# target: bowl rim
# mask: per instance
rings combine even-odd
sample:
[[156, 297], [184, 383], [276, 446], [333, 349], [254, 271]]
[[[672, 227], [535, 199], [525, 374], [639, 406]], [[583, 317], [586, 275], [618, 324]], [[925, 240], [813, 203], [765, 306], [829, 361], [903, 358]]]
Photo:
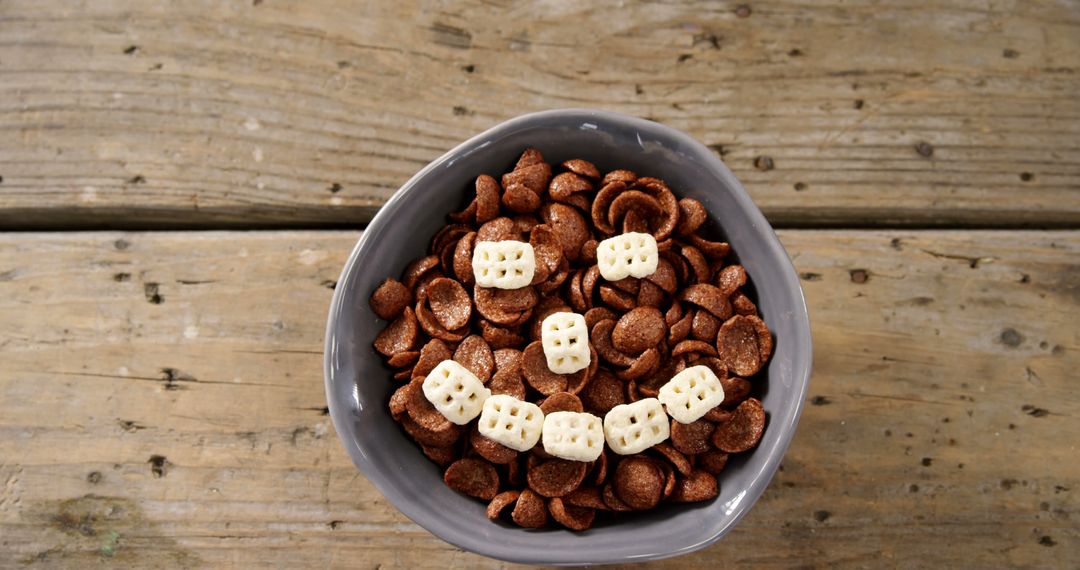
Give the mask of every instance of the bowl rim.
[[[358, 240], [344, 264], [330, 304], [325, 332], [323, 365], [324, 385], [332, 422], [341, 442], [354, 465], [398, 511], [439, 539], [469, 552], [504, 561], [563, 566], [637, 562], [675, 557], [702, 549], [716, 542], [736, 526], [758, 500], [772, 480], [792, 441], [804, 407], [813, 365], [812, 338], [804, 292], [790, 256], [780, 242], [773, 229], [740, 182], [721, 159], [694, 137], [673, 127], [645, 119], [611, 111], [581, 108], [559, 108], [520, 115], [499, 123], [469, 138], [429, 163], [406, 181], [375, 214]], [[767, 247], [779, 260], [781, 272], [795, 283], [796, 326], [805, 332], [791, 340], [803, 346], [793, 348], [805, 355], [805, 366], [792, 372], [797, 397], [789, 423], [778, 426], [782, 433], [728, 514], [730, 518], [710, 536], [693, 544], [659, 552], [590, 558], [586, 555], [573, 560], [548, 561], [526, 553], [510, 553], [491, 548], [482, 548], [431, 528], [423, 519], [423, 509], [398, 499], [404, 498], [379, 477], [373, 477], [363, 449], [355, 439], [347, 442], [348, 419], [341, 411], [343, 404], [336, 398], [333, 360], [337, 349], [334, 332], [336, 321], [346, 300], [344, 294], [351, 269], [375, 232], [370, 229], [385, 223], [421, 180], [447, 163], [452, 164], [459, 155], [475, 152], [487, 146], [483, 141], [554, 118], [619, 123], [675, 141], [695, 151], [707, 169], [714, 171], [724, 182], [747, 215], [749, 224], [767, 232]]]

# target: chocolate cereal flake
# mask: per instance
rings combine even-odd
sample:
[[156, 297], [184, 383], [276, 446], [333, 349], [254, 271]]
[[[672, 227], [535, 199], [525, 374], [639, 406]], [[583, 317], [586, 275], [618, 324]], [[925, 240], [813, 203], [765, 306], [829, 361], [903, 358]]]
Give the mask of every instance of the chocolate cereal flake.
[[568, 494], [582, 484], [586, 475], [588, 464], [583, 462], [552, 458], [528, 469], [527, 478], [530, 488], [540, 495], [547, 497], [560, 497]]
[[598, 180], [601, 176], [600, 172], [594, 164], [585, 160], [579, 159], [572, 159], [566, 161], [562, 164], [563, 168], [578, 175], [594, 180]]
[[511, 515], [514, 522], [524, 528], [539, 528], [544, 526], [547, 522], [547, 510], [543, 498], [531, 489], [525, 488], [520, 494]]
[[712, 449], [711, 442], [711, 437], [715, 428], [714, 424], [703, 419], [698, 420], [686, 425], [672, 419], [670, 429], [670, 439], [673, 447], [682, 453], [690, 455], [703, 453]]
[[464, 339], [454, 353], [453, 359], [474, 374], [485, 384], [490, 380], [494, 369], [494, 356], [488, 343], [481, 336], [473, 335]]
[[639, 307], [631, 310], [622, 316], [616, 324], [611, 334], [612, 343], [616, 349], [625, 354], [640, 354], [647, 349], [657, 346], [664, 337], [664, 327], [663, 316], [658, 309], [651, 307]]
[[640, 510], [651, 509], [660, 501], [666, 478], [662, 469], [656, 461], [643, 456], [631, 456], [621, 461], [616, 469], [614, 477], [614, 490], [619, 499], [632, 509]]
[[697, 465], [703, 470], [713, 475], [719, 475], [723, 470], [727, 463], [729, 455], [719, 450], [712, 449], [697, 456]]
[[408, 288], [400, 282], [392, 278], [386, 278], [370, 297], [370, 306], [377, 316], [385, 320], [397, 319], [412, 302], [412, 297]]
[[560, 524], [572, 530], [581, 531], [588, 529], [592, 526], [595, 516], [595, 509], [566, 504], [561, 498], [552, 498], [549, 502], [548, 507], [552, 518]]
[[497, 494], [490, 502], [486, 510], [487, 517], [492, 520], [496, 520], [500, 518], [501, 513], [508, 507], [516, 502], [522, 492], [515, 490], [510, 490]]
[[552, 413], [561, 411], [578, 412], [583, 412], [584, 408], [580, 399], [575, 395], [568, 392], [558, 392], [546, 398], [540, 405], [541, 410], [545, 416]]
[[460, 329], [468, 324], [472, 311], [472, 304], [468, 294], [460, 283], [448, 278], [438, 278], [430, 282], [427, 289], [427, 297], [430, 308], [436, 319], [445, 329], [452, 330]]
[[469, 441], [474, 451], [489, 462], [498, 465], [506, 464], [516, 460], [519, 454], [518, 452], [503, 445], [480, 434], [478, 429], [475, 425], [470, 433]]
[[615, 406], [627, 403], [622, 383], [611, 374], [608, 370], [600, 369], [581, 394], [581, 399], [586, 407], [601, 416]]
[[496, 470], [491, 464], [477, 459], [465, 458], [457, 461], [450, 465], [445, 472], [444, 480], [447, 485], [457, 491], [481, 499], [490, 500], [494, 498], [498, 492], [499, 479]]
[[600, 510], [609, 510], [610, 508], [604, 503], [600, 488], [596, 486], [590, 486], [583, 485], [561, 498], [564, 504]]
[[406, 307], [403, 313], [376, 336], [374, 346], [377, 351], [387, 357], [392, 357], [397, 353], [411, 350], [415, 345], [419, 337], [418, 324], [415, 314], [410, 308]]
[[387, 361], [388, 365], [393, 368], [399, 368], [411, 365], [418, 359], [420, 352], [418, 351], [406, 351], [404, 352], [399, 352], [390, 357]]
[[491, 176], [485, 174], [480, 176], [475, 180], [476, 200], [477, 205], [476, 216], [476, 224], [482, 224], [493, 219], [499, 215], [500, 193], [499, 183]]
[[452, 358], [452, 352], [443, 340], [437, 339], [432, 339], [423, 346], [420, 351], [419, 357], [412, 371], [412, 376], [426, 377], [440, 362]]
[[708, 500], [716, 497], [719, 491], [715, 476], [703, 470], [693, 470], [689, 476], [678, 478], [674, 491], [671, 495], [670, 499], [675, 502], [695, 502]]
[[707, 213], [704, 207], [699, 201], [689, 198], [684, 198], [678, 202], [680, 213], [680, 219], [675, 233], [680, 236], [685, 236], [696, 231], [703, 225], [707, 218]]
[[735, 410], [731, 418], [727, 421], [718, 425], [712, 435], [712, 442], [716, 448], [727, 453], [737, 453], [745, 451], [757, 445], [765, 428], [766, 416], [760, 401], [750, 398], [741, 403]]
[[772, 339], [769, 331], [761, 319], [755, 316], [736, 315], [721, 326], [717, 339], [717, 347], [720, 359], [724, 361], [730, 371], [740, 376], [747, 377], [752, 376], [758, 372], [771, 353], [772, 347]]

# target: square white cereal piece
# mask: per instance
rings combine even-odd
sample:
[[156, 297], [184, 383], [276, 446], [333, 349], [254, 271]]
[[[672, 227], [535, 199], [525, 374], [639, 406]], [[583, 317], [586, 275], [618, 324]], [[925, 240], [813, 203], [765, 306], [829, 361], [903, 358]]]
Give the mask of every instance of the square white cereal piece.
[[445, 417], [454, 424], [464, 425], [480, 414], [485, 402], [490, 396], [490, 391], [473, 373], [454, 360], [443, 360], [427, 376], [422, 384], [422, 388], [425, 398]]
[[658, 398], [672, 418], [681, 423], [688, 424], [700, 419], [709, 411], [722, 403], [725, 396], [721, 382], [709, 367], [700, 365], [687, 368], [677, 374], [659, 389]]
[[536, 266], [534, 250], [529, 243], [510, 240], [503, 241], [480, 241], [475, 244], [472, 261], [473, 271], [477, 286], [504, 289], [517, 289], [529, 285], [533, 278]]
[[550, 315], [543, 320], [541, 327], [541, 337], [543, 350], [546, 358], [548, 369], [558, 374], [570, 374], [586, 368], [590, 365], [591, 357], [589, 345], [589, 332], [583, 316], [572, 312], [558, 312]]
[[601, 274], [607, 281], [616, 281], [627, 277], [644, 278], [656, 272], [659, 258], [657, 244], [654, 237], [650, 234], [634, 232], [630, 232], [600, 241], [597, 250], [597, 263]]
[[544, 422], [544, 415], [539, 406], [504, 394], [492, 396], [485, 401], [478, 425], [478, 429], [481, 434], [509, 448], [522, 452], [531, 449], [540, 439]]
[[603, 424], [606, 442], [615, 454], [628, 455], [638, 453], [667, 439], [670, 432], [669, 421], [660, 402], [655, 398], [645, 398], [633, 403], [615, 406], [606, 414]]
[[593, 414], [564, 411], [548, 413], [544, 419], [542, 438], [543, 447], [548, 454], [565, 460], [588, 462], [596, 460], [602, 452], [605, 440], [602, 420]]

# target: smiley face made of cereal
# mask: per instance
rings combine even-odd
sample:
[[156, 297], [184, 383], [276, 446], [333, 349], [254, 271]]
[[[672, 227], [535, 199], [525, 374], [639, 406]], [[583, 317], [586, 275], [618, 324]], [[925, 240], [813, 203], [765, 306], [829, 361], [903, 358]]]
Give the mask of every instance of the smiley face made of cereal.
[[398, 279], [388, 277], [370, 296], [371, 310], [386, 323], [373, 344], [399, 386], [388, 400], [391, 415], [427, 457], [444, 469], [446, 485], [488, 503], [487, 515], [533, 529], [553, 522], [575, 531], [587, 530], [598, 518], [623, 516], [667, 502], [705, 501], [716, 497], [728, 456], [755, 448], [767, 424], [761, 402], [749, 396], [772, 352], [773, 338], [748, 293], [749, 279], [743, 266], [728, 261], [731, 246], [706, 234], [708, 213], [699, 201], [677, 197], [663, 181], [626, 170], [603, 172], [582, 158], [550, 165], [536, 149], [526, 149], [510, 171], [499, 176], [477, 175], [471, 200], [433, 235], [426, 255], [410, 262]]

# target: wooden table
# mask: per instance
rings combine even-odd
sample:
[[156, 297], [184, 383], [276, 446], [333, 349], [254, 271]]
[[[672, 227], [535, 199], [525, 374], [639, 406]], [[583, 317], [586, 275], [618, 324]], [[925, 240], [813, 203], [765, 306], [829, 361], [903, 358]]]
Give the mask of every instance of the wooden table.
[[638, 4], [468, 2], [460, 5], [330, 0], [47, 1], [0, 0], [0, 229], [0, 298], [0, 567], [449, 567], [504, 566], [448, 546], [405, 519], [355, 470], [337, 440], [325, 408], [321, 370], [324, 315], [341, 265], [373, 211], [418, 168], [477, 131], [524, 112], [566, 106], [598, 107], [644, 116], [690, 132], [723, 157], [775, 225], [803, 280], [814, 330], [815, 370], [805, 414], [781, 471], [749, 516], [723, 542], [660, 567], [1080, 567], [1080, 373], [1080, 5], [1073, 0], [807, 3], [793, 0]]

